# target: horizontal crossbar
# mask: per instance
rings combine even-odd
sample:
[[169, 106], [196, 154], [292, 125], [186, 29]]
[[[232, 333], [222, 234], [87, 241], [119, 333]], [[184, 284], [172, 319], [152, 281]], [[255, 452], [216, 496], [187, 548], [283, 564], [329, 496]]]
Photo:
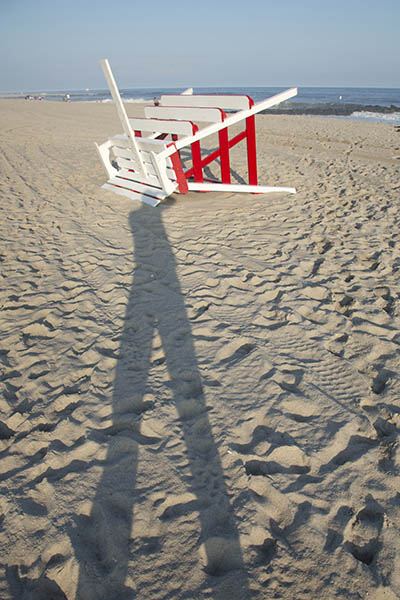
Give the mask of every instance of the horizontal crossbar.
[[199, 129], [189, 120], [179, 120], [156, 118], [130, 118], [129, 121], [133, 129], [141, 131], [152, 132], [157, 132], [161, 134], [175, 134], [190, 135], [195, 133]]
[[196, 94], [191, 96], [173, 95], [161, 95], [161, 106], [197, 107], [218, 107], [224, 110], [238, 110], [251, 108], [254, 104], [252, 99], [247, 95], [224, 95], [202, 94]]
[[145, 107], [145, 115], [150, 118], [171, 119], [181, 120], [182, 119], [192, 121], [214, 123], [219, 123], [223, 121], [226, 115], [222, 109], [214, 107], [210, 108], [204, 107], [158, 106], [160, 107]]
[[260, 194], [276, 192], [296, 193], [296, 189], [292, 187], [257, 186], [252, 185], [240, 184], [206, 183], [188, 182], [189, 191], [201, 191], [205, 192], [210, 191], [251, 193]]

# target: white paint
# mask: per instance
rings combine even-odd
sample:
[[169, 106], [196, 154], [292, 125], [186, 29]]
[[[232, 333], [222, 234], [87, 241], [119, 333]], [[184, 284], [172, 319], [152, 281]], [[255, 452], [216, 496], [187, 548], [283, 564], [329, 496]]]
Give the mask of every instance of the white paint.
[[101, 60], [101, 65], [109, 87], [115, 106], [125, 133], [129, 139], [131, 148], [139, 163], [139, 169], [144, 175], [144, 170], [138, 149], [135, 141], [135, 137], [129, 123], [129, 120], [120, 96], [119, 91], [107, 59]]
[[[116, 162], [117, 162], [118, 166], [123, 170], [131, 170], [135, 171], [135, 164], [132, 160], [128, 160], [119, 156]], [[156, 177], [156, 174], [153, 165], [145, 162], [146, 169], [147, 173], [147, 180], [151, 181], [151, 177]], [[166, 174], [169, 179], [176, 180], [175, 171], [171, 168], [166, 167]], [[109, 176], [113, 176], [117, 173], [118, 175], [119, 171], [115, 169], [115, 173], [113, 173]], [[149, 156], [149, 160], [151, 160], [150, 155]], [[155, 180], [153, 183], [156, 184]], [[139, 176], [139, 174], [136, 175]]]
[[248, 96], [242, 95], [200, 95], [196, 94], [191, 96], [173, 95], [161, 95], [161, 105], [164, 106], [199, 107], [218, 107], [224, 109], [229, 109], [238, 110], [250, 108], [250, 100]]
[[206, 122], [213, 123], [222, 121], [224, 116], [219, 108], [193, 107], [184, 107], [161, 106], [157, 107], [145, 107], [145, 116], [150, 118], [171, 119], [176, 119], [178, 120], [183, 119], [191, 121]]
[[[121, 186], [128, 189], [132, 189], [139, 192], [149, 194], [157, 198], [164, 198], [169, 194], [159, 187], [148, 185], [141, 181], [136, 178], [134, 173], [119, 172], [117, 177], [113, 177], [107, 182], [112, 185]], [[158, 182], [158, 186], [160, 185]]]
[[119, 171], [111, 164], [109, 155], [110, 153], [110, 149], [112, 145], [110, 140], [100, 145], [95, 143], [96, 148], [102, 163], [109, 178], [115, 176]]
[[168, 177], [166, 171], [166, 165], [165, 158], [161, 157], [153, 152], [151, 152], [152, 163], [159, 180], [162, 187], [168, 195], [173, 193], [177, 189], [178, 185], [176, 181], [172, 182]]
[[233, 184], [211, 183], [203, 182], [205, 183], [188, 182], [188, 187], [190, 191], [208, 191], [231, 192], [262, 194], [266, 193], [275, 192], [296, 193], [296, 189], [292, 187], [257, 186], [259, 185]]
[[107, 183], [102, 186], [102, 188], [106, 189], [123, 196], [127, 197], [132, 200], [138, 200], [144, 203], [148, 204], [153, 207], [155, 207], [160, 204], [160, 200], [150, 197], [144, 194], [138, 193], [127, 189], [116, 187]]
[[160, 118], [133, 118], [135, 119], [130, 118], [129, 120], [132, 128], [136, 130], [161, 134], [174, 134], [189, 135], [193, 134], [193, 124], [188, 120], [163, 120]]

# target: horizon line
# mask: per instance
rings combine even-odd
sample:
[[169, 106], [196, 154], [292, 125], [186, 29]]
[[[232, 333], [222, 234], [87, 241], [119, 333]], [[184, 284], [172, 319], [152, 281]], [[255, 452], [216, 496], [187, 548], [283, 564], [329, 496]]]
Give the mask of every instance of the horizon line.
[[[68, 87], [56, 89], [46, 89], [42, 87], [37, 89], [27, 88], [20, 90], [0, 90], [0, 95], [11, 95], [9, 94], [22, 95], [28, 93], [65, 93], [66, 91], [75, 92], [108, 91], [108, 87], [76, 88]], [[299, 84], [294, 87], [300, 88], [346, 89], [381, 89], [400, 90], [400, 87], [385, 86], [379, 85], [308, 85]], [[190, 84], [190, 87], [197, 88], [209, 88], [213, 89], [230, 88], [286, 88], [293, 87], [288, 84], [254, 85], [247, 84], [241, 85], [234, 85], [230, 84], [220, 85]], [[189, 84], [157, 85], [135, 86], [130, 87], [126, 86], [120, 86], [120, 90], [135, 90], [173, 89], [187, 88]]]

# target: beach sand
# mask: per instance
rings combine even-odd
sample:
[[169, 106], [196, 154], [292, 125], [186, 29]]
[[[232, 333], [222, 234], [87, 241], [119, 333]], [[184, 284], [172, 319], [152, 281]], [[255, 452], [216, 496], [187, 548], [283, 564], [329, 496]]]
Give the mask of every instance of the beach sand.
[[[0, 102], [1, 284], [0, 514], [1, 600], [142, 600], [355, 599], [393, 600], [400, 597], [400, 451], [398, 446], [400, 421], [400, 230], [400, 132], [390, 125], [321, 118], [262, 115], [257, 116], [259, 183], [297, 187], [297, 195], [179, 194], [154, 209], [101, 189], [106, 177], [93, 145], [121, 131], [113, 105], [12, 101]], [[245, 151], [236, 147], [231, 156], [235, 182], [245, 175]], [[128, 105], [129, 114], [143, 114], [141, 105]]]

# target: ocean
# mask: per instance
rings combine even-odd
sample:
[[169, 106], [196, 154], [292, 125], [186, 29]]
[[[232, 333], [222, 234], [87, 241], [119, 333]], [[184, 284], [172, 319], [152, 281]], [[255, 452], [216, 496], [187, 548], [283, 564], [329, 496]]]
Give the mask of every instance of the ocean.
[[[316, 115], [396, 124], [400, 124], [400, 88], [344, 88], [322, 87], [299, 87], [297, 96], [267, 111], [276, 114]], [[63, 101], [65, 94], [69, 93], [71, 102], [111, 102], [111, 96], [107, 89], [91, 90], [87, 89], [74, 91], [68, 90], [53, 92], [49, 91], [37, 92], [26, 92], [18, 94], [0, 94], [0, 98], [24, 98], [29, 95], [36, 98], [40, 97], [48, 101]], [[199, 87], [194, 89], [194, 93], [203, 94], [248, 94], [256, 103], [287, 88], [279, 87], [250, 87], [246, 88], [236, 87]], [[124, 102], [152, 102], [154, 97], [159, 97], [163, 94], [174, 94], [181, 93], [184, 88], [135, 88], [120, 90]]]

